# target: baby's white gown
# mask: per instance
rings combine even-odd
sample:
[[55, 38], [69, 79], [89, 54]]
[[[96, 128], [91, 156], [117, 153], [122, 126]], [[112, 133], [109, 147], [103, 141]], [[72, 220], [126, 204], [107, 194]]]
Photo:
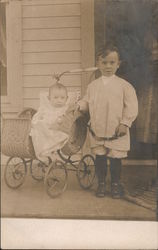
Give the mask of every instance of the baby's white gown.
[[38, 112], [33, 116], [32, 123], [31, 134], [34, 148], [37, 159], [44, 160], [46, 156], [51, 156], [53, 152], [57, 150], [62, 148], [68, 140], [69, 135], [57, 129], [52, 128], [53, 125], [57, 125], [58, 121], [59, 118], [63, 116], [68, 108], [68, 104], [67, 102], [65, 106], [59, 108], [53, 107], [50, 103], [45, 93], [40, 95], [40, 106]]

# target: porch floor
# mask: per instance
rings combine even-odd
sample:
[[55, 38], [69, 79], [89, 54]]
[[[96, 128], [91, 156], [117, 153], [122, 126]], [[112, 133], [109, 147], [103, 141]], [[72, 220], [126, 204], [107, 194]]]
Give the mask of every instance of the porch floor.
[[[149, 209], [128, 201], [125, 199], [116, 200], [111, 198], [110, 193], [104, 198], [96, 198], [95, 196], [96, 182], [91, 190], [85, 191], [79, 185], [75, 173], [69, 172], [68, 175], [68, 186], [66, 191], [58, 198], [52, 199], [46, 193], [43, 182], [39, 182], [32, 179], [29, 172], [29, 170], [24, 184], [20, 188], [13, 190], [7, 187], [4, 181], [3, 175], [4, 169], [4, 165], [2, 165], [2, 183], [1, 181], [2, 189], [2, 193], [1, 197], [2, 201], [2, 217], [19, 217], [52, 218], [96, 219], [115, 220], [137, 220], [156, 221], [156, 211]], [[126, 186], [128, 185], [130, 191], [138, 182], [143, 184], [148, 183], [155, 177], [156, 171], [156, 166], [124, 166], [122, 173], [122, 180]], [[110, 180], [108, 175], [108, 182], [110, 185]], [[155, 201], [156, 203], [156, 196]]]

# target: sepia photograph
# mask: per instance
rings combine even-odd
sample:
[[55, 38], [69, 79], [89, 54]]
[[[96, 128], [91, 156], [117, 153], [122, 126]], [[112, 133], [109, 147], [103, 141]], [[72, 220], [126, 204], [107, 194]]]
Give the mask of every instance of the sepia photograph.
[[1, 218], [98, 220], [105, 221], [119, 221], [156, 222], [158, 218], [158, 173], [157, 169], [158, 153], [158, 0], [0, 0], [0, 73], [1, 95]]

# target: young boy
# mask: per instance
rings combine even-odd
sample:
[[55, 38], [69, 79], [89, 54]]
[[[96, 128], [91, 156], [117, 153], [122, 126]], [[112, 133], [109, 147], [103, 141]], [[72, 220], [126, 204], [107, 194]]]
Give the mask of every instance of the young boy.
[[[138, 113], [138, 106], [136, 94], [134, 88], [125, 80], [115, 75], [120, 65], [120, 58], [119, 53], [116, 47], [109, 45], [111, 46], [106, 46], [100, 50], [97, 56], [97, 66], [101, 73], [101, 77], [91, 82], [88, 86], [86, 96], [79, 102], [80, 110], [85, 111], [89, 110], [90, 116], [91, 129], [95, 133], [90, 133], [90, 140], [92, 151], [96, 156], [96, 172], [98, 179], [98, 186], [96, 194], [97, 197], [105, 197], [106, 188], [107, 158], [109, 158], [110, 162], [111, 184], [111, 192], [113, 198], [120, 198], [123, 194], [123, 190], [120, 184], [121, 170], [121, 159], [127, 157], [127, 153], [130, 148], [130, 139], [129, 130]], [[116, 139], [112, 140], [106, 140], [106, 138], [112, 137], [116, 135]]]

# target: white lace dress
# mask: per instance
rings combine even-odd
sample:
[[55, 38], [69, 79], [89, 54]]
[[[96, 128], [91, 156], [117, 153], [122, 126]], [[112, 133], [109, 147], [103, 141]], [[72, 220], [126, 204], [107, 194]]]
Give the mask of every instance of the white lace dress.
[[69, 135], [63, 132], [58, 130], [58, 125], [63, 116], [68, 108], [68, 103], [63, 107], [57, 108], [52, 106], [49, 101], [46, 95], [42, 95], [41, 93], [40, 100], [40, 106], [38, 112], [33, 116], [32, 123], [31, 134], [34, 148], [35, 152], [37, 158], [42, 160], [47, 156], [51, 156], [52, 152], [62, 148], [64, 146], [68, 139]]

